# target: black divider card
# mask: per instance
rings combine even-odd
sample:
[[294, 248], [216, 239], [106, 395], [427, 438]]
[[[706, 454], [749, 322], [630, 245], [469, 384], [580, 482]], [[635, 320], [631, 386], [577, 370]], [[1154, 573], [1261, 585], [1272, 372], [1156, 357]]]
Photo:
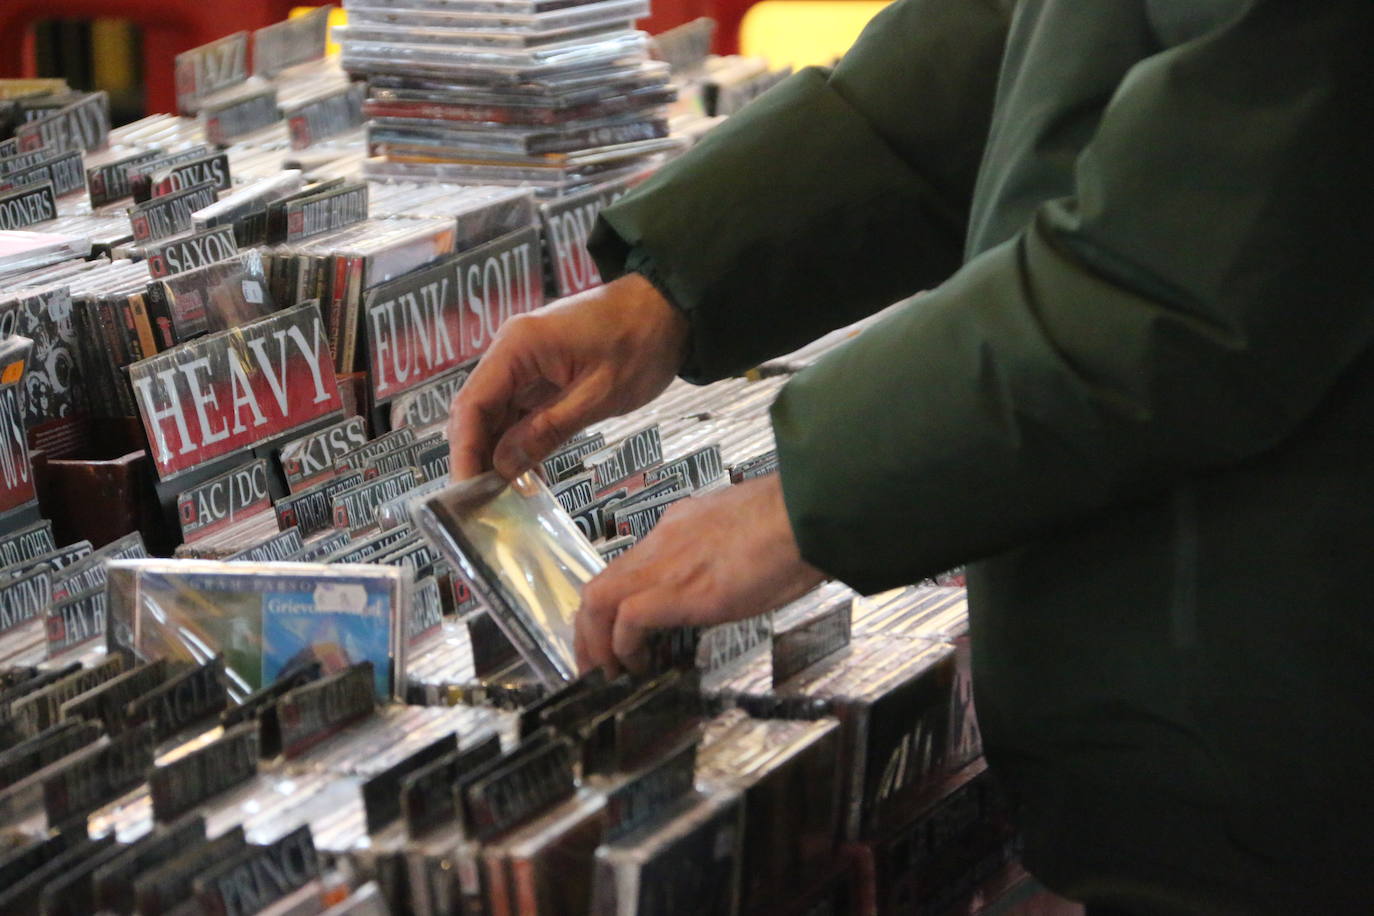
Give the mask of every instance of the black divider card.
[[571, 796], [575, 790], [573, 749], [570, 741], [561, 738], [551, 740], [526, 752], [517, 752], [486, 774], [466, 785], [463, 790], [465, 812], [474, 835], [478, 840], [487, 841], [534, 816], [556, 802]]
[[114, 846], [116, 837], [112, 836], [78, 842], [68, 849], [39, 868], [30, 872], [17, 882], [0, 890], [0, 911], [9, 914], [36, 912], [43, 889], [49, 882], [79, 866], [85, 861]]
[[607, 794], [604, 840], [611, 843], [655, 820], [693, 790], [698, 744], [698, 739], [694, 736], [683, 743], [681, 747], [636, 773], [616, 788]]
[[54, 658], [80, 647], [91, 645], [104, 640], [106, 631], [106, 592], [98, 587], [85, 590], [62, 600], [53, 603], [46, 618], [47, 657]]
[[295, 528], [288, 528], [256, 545], [226, 558], [231, 562], [253, 562], [257, 563], [282, 562], [305, 547], [299, 530]]
[[266, 458], [261, 458], [206, 481], [180, 494], [177, 499], [178, 513], [184, 540], [191, 543], [204, 539], [229, 526], [236, 521], [269, 509], [272, 504]]
[[53, 594], [54, 600], [60, 600], [87, 590], [104, 588], [107, 576], [106, 565], [109, 560], [146, 558], [148, 554], [140, 532], [134, 531], [87, 555], [63, 569], [54, 576]]
[[157, 659], [127, 671], [62, 704], [60, 710], [62, 720], [80, 721], [85, 720], [99, 722], [108, 733], [115, 734], [124, 730], [127, 724], [125, 716], [129, 703], [166, 681], [170, 672], [166, 659]]
[[202, 102], [200, 113], [207, 140], [217, 145], [226, 145], [234, 139], [253, 132], [281, 120], [281, 112], [277, 103], [277, 92], [275, 86], [250, 94], [216, 101], [212, 103]]
[[404, 778], [449, 754], [456, 753], [458, 748], [456, 731], [436, 739], [384, 771], [368, 779], [362, 786], [367, 833], [375, 833], [399, 818], [401, 814], [401, 785]]
[[52, 568], [41, 565], [31, 571], [8, 581], [0, 581], [0, 634], [37, 618], [45, 612], [51, 600], [52, 588]]
[[85, 190], [82, 152], [77, 149], [45, 156], [27, 168], [15, 171], [0, 177], [0, 189], [26, 186], [50, 181], [54, 187], [54, 193], [59, 197]]
[[127, 852], [129, 846], [116, 842], [113, 834], [105, 838], [106, 842], [76, 863], [67, 868], [44, 883], [38, 899], [39, 912], [45, 916], [83, 916], [96, 911], [93, 877], [97, 870]]
[[624, 179], [541, 204], [540, 211], [556, 296], [566, 297], [601, 284], [600, 274], [587, 248], [587, 243], [600, 211], [629, 191], [636, 179]]
[[361, 417], [352, 416], [285, 444], [280, 448], [279, 459], [289, 487], [293, 495], [335, 475], [337, 461], [344, 455], [367, 444], [365, 423]]
[[281, 731], [282, 749], [286, 757], [294, 757], [353, 722], [370, 715], [374, 711], [376, 702], [373, 668], [371, 662], [363, 662], [348, 669], [297, 688], [284, 695], [278, 703], [278, 723]]
[[411, 427], [431, 427], [446, 421], [453, 399], [458, 391], [467, 380], [476, 365], [476, 361], [471, 361], [432, 381], [396, 397], [390, 404], [389, 424], [392, 429]]
[[436, 433], [424, 439], [398, 448], [368, 460], [362, 467], [364, 478], [368, 480], [408, 468], [419, 469], [421, 465], [420, 456], [437, 448], [447, 452], [447, 443], [440, 434]]
[[774, 686], [782, 683], [818, 661], [838, 651], [850, 643], [852, 626], [852, 601], [844, 599], [825, 611], [798, 625], [774, 635], [772, 646], [772, 673]]
[[623, 509], [618, 508], [613, 512], [614, 528], [618, 536], [632, 536], [638, 540], [643, 538], [654, 526], [672, 504], [686, 498], [691, 494], [683, 490], [678, 492], [668, 493], [658, 497]]
[[56, 546], [53, 539], [51, 521], [45, 519], [34, 523], [0, 539], [0, 565], [7, 567], [29, 560], [54, 550]]
[[26, 181], [14, 182], [11, 176], [23, 173], [53, 156], [54, 152], [50, 149], [44, 147], [32, 151], [8, 156], [0, 156], [0, 184], [9, 186], [30, 183]]
[[167, 168], [189, 162], [195, 161], [213, 153], [214, 149], [207, 145], [198, 145], [172, 153], [163, 154], [151, 159], [129, 166], [124, 176], [127, 191], [123, 196], [131, 196], [136, 203], [144, 203], [152, 198], [152, 187], [151, 178], [153, 174]]
[[539, 237], [537, 229], [522, 229], [369, 290], [363, 305], [368, 337], [370, 377], [375, 404], [385, 404], [397, 395], [424, 384], [486, 352], [498, 328], [512, 316], [534, 310], [545, 303], [538, 267]]
[[129, 209], [131, 230], [135, 241], [141, 243], [152, 242], [192, 230], [192, 214], [213, 204], [218, 198], [214, 184], [205, 183], [138, 204]]
[[463, 775], [499, 757], [501, 753], [500, 741], [497, 735], [491, 734], [475, 745], [448, 753], [402, 776], [400, 781], [399, 798], [408, 835], [415, 838], [438, 826], [451, 822], [458, 816], [454, 786]]
[[336, 231], [365, 220], [368, 215], [369, 186], [363, 182], [353, 182], [330, 188], [320, 192], [294, 196], [278, 206], [269, 206], [267, 237], [269, 243], [294, 244], [313, 236]]
[[144, 252], [151, 278], [160, 279], [235, 257], [239, 252], [232, 226], [221, 226], [175, 238], [147, 247]]
[[370, 441], [338, 457], [335, 463], [336, 471], [341, 473], [345, 471], [360, 470], [370, 460], [397, 448], [414, 442], [416, 438], [414, 430], [407, 428], [394, 430]]
[[38, 772], [45, 767], [95, 742], [103, 733], [98, 723], [79, 721], [65, 721], [57, 723], [30, 739], [0, 754], [0, 786], [8, 787]]
[[37, 185], [29, 185], [13, 190], [0, 192], [0, 230], [14, 230], [21, 229], [56, 218], [57, 214], [56, 193], [51, 181]]
[[220, 793], [249, 780], [257, 773], [259, 754], [259, 734], [257, 724], [250, 722], [228, 730], [222, 737], [166, 765], [155, 767], [149, 775], [149, 780], [154, 817], [160, 824], [172, 821]]
[[91, 206], [97, 208], [131, 196], [132, 192], [129, 180], [131, 171], [142, 165], [156, 161], [164, 155], [162, 148], [155, 147], [123, 157], [114, 161], [89, 168], [86, 172], [86, 180]]
[[443, 609], [440, 586], [434, 576], [427, 576], [416, 583], [412, 591], [412, 608], [407, 627], [407, 639], [411, 646], [422, 643], [441, 632], [443, 617]]
[[162, 196], [203, 184], [209, 184], [219, 191], [232, 189], [228, 154], [222, 152], [208, 155], [188, 162], [159, 169], [150, 175], [151, 193], [153, 197]]
[[552, 483], [557, 483], [583, 472], [583, 462], [586, 457], [604, 449], [606, 444], [604, 434], [597, 433], [578, 440], [551, 455], [543, 461], [542, 466], [545, 477]]
[[326, 5], [315, 8], [307, 13], [255, 30], [252, 37], [253, 49], [253, 74], [261, 76], [271, 76], [289, 67], [324, 57], [327, 46], [328, 18], [332, 7]]
[[658, 425], [654, 424], [627, 436], [619, 443], [607, 449], [606, 453], [586, 456], [584, 462], [594, 472], [598, 491], [603, 491], [621, 484], [630, 478], [662, 462], [663, 458], [661, 435]]
[[644, 479], [647, 488], [675, 474], [680, 475], [686, 480], [692, 489], [700, 489], [725, 477], [726, 473], [721, 456], [720, 446], [714, 444], [699, 449], [680, 459], [646, 471]]
[[235, 916], [259, 912], [321, 876], [321, 865], [309, 826], [305, 825], [266, 845], [249, 845], [226, 860], [207, 869], [193, 880], [192, 889], [201, 912], [215, 916]]
[[324, 139], [341, 134], [361, 125], [364, 120], [362, 109], [366, 98], [367, 88], [365, 83], [353, 83], [346, 88], [334, 93], [314, 98], [290, 107], [284, 107], [283, 113], [287, 121], [293, 150], [305, 149]]
[[275, 509], [279, 527], [284, 528], [295, 526], [305, 538], [325, 530], [333, 525], [333, 499], [338, 494], [360, 486], [364, 482], [361, 471], [354, 471], [322, 482], [312, 487], [294, 493], [277, 501]]
[[335, 527], [354, 533], [365, 531], [375, 525], [378, 506], [386, 500], [397, 498], [415, 487], [419, 481], [413, 468], [406, 468], [391, 474], [380, 477], [333, 496], [333, 517]]
[[323, 562], [326, 557], [347, 547], [351, 540], [346, 532], [335, 531], [307, 544], [302, 550], [289, 559], [293, 562], [311, 563]]
[[54, 596], [59, 592], [58, 581], [66, 575], [65, 570], [75, 565], [93, 553], [90, 542], [82, 540], [54, 550], [6, 570], [13, 577], [24, 576], [36, 570], [41, 566], [45, 566], [51, 574], [52, 580], [51, 586]]
[[35, 736], [58, 721], [61, 704], [100, 684], [113, 678], [125, 670], [126, 664], [122, 657], [111, 656], [90, 667], [78, 670], [57, 679], [52, 683], [14, 700], [10, 708], [10, 716], [19, 724], [21, 733], [30, 736]]
[[105, 91], [90, 94], [46, 117], [31, 121], [18, 128], [15, 133], [20, 151], [29, 151], [44, 147], [59, 151], [78, 150], [87, 151], [105, 148], [110, 130], [109, 101]]
[[150, 724], [156, 742], [162, 742], [187, 729], [220, 715], [228, 707], [228, 693], [223, 657], [216, 657], [206, 664], [193, 666], [176, 674], [128, 704], [124, 713], [126, 722]]
[[195, 878], [248, 849], [242, 826], [235, 826], [221, 835], [192, 847], [146, 871], [136, 879], [133, 886], [134, 910], [141, 916], [157, 916], [178, 906], [191, 895]]
[[735, 484], [775, 473], [779, 470], [779, 458], [775, 449], [733, 466], [730, 471], [731, 482]]
[[191, 815], [175, 824], [158, 827], [112, 860], [96, 869], [92, 881], [96, 906], [92, 909], [120, 913], [131, 913], [134, 906], [133, 888], [134, 880], [143, 873], [205, 842], [206, 837], [204, 818], [198, 815]]
[[178, 108], [182, 115], [196, 115], [200, 98], [247, 80], [248, 32], [238, 32], [179, 54], [175, 58], [175, 77]]
[[143, 782], [154, 758], [153, 732], [149, 727], [134, 728], [114, 738], [107, 744], [87, 751], [43, 783], [44, 807], [50, 825], [65, 824], [78, 817], [83, 817], [131, 790]]
[[303, 304], [229, 331], [214, 334], [132, 365], [129, 370], [146, 432], [152, 445], [151, 456], [163, 481], [202, 466], [219, 457], [282, 436], [340, 410], [342, 402], [330, 363], [325, 331], [315, 304]]

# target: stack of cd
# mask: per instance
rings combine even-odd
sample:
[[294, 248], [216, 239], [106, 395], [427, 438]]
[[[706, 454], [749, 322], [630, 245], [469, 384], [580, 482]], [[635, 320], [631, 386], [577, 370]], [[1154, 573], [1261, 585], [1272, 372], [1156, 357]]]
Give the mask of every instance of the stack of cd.
[[369, 78], [367, 142], [374, 159], [367, 163], [368, 174], [492, 184], [533, 184], [551, 195], [643, 170], [646, 159], [679, 146], [669, 135], [665, 108], [674, 98], [667, 65], [647, 62], [647, 36], [633, 29], [634, 20], [649, 13], [647, 0], [592, 0], [570, 4], [564, 0], [361, 0], [346, 3], [350, 25], [337, 30], [346, 71]]

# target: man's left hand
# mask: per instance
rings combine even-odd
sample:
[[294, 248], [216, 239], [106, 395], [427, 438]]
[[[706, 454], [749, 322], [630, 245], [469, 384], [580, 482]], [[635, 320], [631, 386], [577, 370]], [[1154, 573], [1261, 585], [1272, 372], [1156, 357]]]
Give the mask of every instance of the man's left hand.
[[785, 508], [780, 477], [776, 474], [675, 503], [643, 541], [613, 561], [604, 572], [586, 586], [576, 624], [576, 649], [581, 670], [599, 666], [615, 675], [622, 667], [639, 672], [646, 664], [646, 637], [650, 631], [667, 627], [713, 625], [764, 613], [803, 595], [825, 579], [825, 575], [802, 560]]

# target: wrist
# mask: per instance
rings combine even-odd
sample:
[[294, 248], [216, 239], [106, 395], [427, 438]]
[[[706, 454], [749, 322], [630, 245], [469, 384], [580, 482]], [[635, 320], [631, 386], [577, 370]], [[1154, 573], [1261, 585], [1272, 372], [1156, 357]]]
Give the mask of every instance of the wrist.
[[610, 283], [610, 287], [621, 287], [616, 290], [617, 298], [623, 293], [631, 309], [635, 324], [646, 339], [640, 343], [646, 343], [670, 362], [675, 375], [685, 363], [689, 352], [691, 331], [689, 319], [648, 277], [639, 272], [630, 272]]

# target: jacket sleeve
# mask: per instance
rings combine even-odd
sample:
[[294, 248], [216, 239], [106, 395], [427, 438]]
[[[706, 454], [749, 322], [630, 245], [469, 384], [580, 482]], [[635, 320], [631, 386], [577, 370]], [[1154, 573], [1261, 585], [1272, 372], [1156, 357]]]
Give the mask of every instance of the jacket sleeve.
[[814, 68], [802, 71], [760, 98], [602, 214], [591, 247], [606, 280], [633, 269], [646, 275], [691, 321], [691, 355], [682, 375], [699, 382], [738, 372], [947, 278], [960, 264], [972, 190], [989, 123], [1008, 19], [992, 0], [899, 0], [875, 19], [832, 73]]
[[1374, 237], [1374, 195], [1368, 173], [1374, 9], [1367, 0], [1254, 0], [1246, 11], [1208, 34], [1146, 59], [1128, 72], [1076, 167], [1073, 196], [1045, 203], [1017, 238], [974, 259], [939, 289], [904, 306], [790, 382], [773, 408], [787, 507], [804, 554], [814, 564], [863, 590], [881, 589], [1006, 549], [1121, 504], [1164, 491], [1187, 476], [1243, 462], [1290, 438], [1374, 339], [1374, 289], [1367, 252]]

